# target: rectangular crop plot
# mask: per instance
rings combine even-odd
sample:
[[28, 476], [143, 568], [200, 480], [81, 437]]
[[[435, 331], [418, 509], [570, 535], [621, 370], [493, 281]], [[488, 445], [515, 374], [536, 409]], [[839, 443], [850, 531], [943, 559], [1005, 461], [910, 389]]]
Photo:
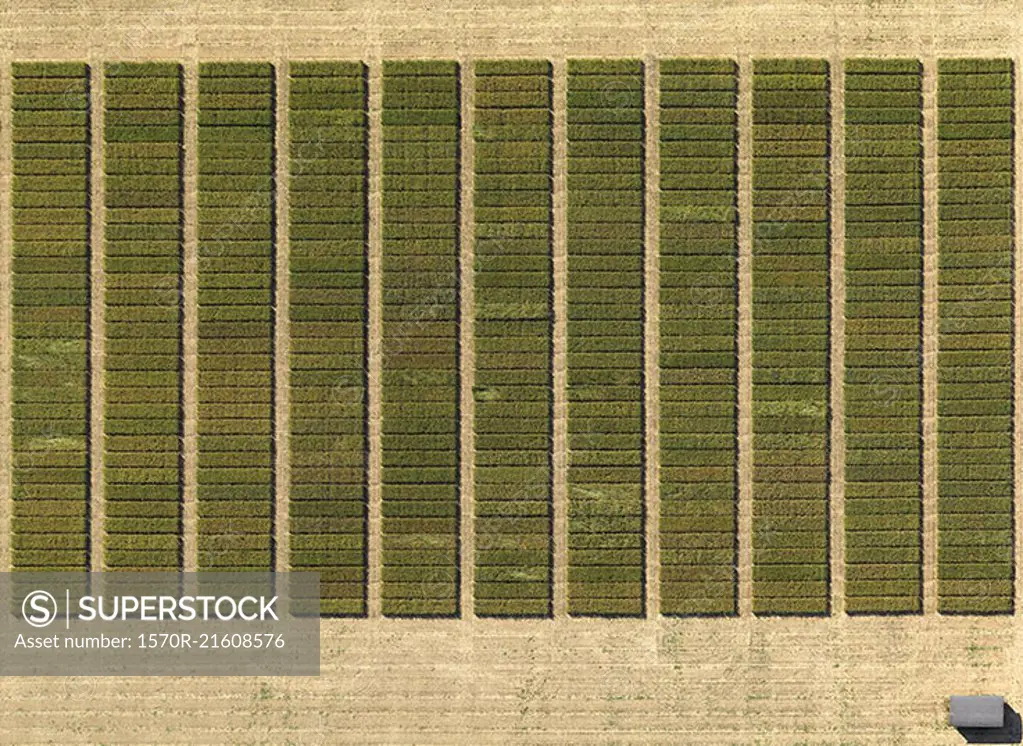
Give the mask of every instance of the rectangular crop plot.
[[677, 59], [660, 63], [660, 452], [661, 496], [660, 535], [661, 572], [660, 605], [664, 614], [736, 614], [737, 408], [737, 116], [737, 65], [731, 60]]
[[915, 60], [886, 60], [850, 60], [846, 62], [845, 109], [846, 200], [845, 211], [845, 418], [846, 452], [845, 482], [846, 609], [851, 613], [921, 612], [922, 358], [923, 218], [921, 64]]
[[330, 62], [295, 62], [290, 64], [290, 339], [291, 403], [290, 568], [320, 572], [322, 614], [365, 615], [366, 609], [367, 434], [366, 430], [367, 154], [366, 69], [362, 63]]
[[644, 610], [644, 415], [643, 411], [644, 207], [644, 78], [642, 62], [635, 60], [570, 60], [568, 64], [568, 355], [568, 612], [575, 615], [641, 615]]
[[274, 444], [273, 440], [274, 216], [274, 69], [266, 63], [202, 63], [199, 72], [199, 187], [198, 191], [199, 291], [198, 373], [199, 379], [198, 533], [200, 570], [266, 570], [273, 567]]
[[827, 61], [804, 59], [754, 60], [753, 81], [753, 460], [753, 604], [755, 614], [826, 614], [829, 609], [828, 519], [829, 385], [829, 78]]
[[1013, 609], [1013, 73], [1011, 60], [938, 60], [938, 212], [939, 289], [938, 392], [939, 482], [938, 537], [938, 610], [947, 613], [1011, 613]]
[[14, 63], [13, 68], [13, 187], [12, 410], [13, 456], [12, 564], [15, 570], [83, 571], [89, 568], [89, 416], [90, 182], [89, 68], [83, 63]]
[[[638, 59], [567, 59], [565, 100], [554, 107], [557, 62], [483, 57], [463, 71], [455, 60], [385, 60], [372, 92], [370, 66], [357, 60], [289, 62], [279, 100], [275, 65], [261, 61], [198, 63], [197, 99], [186, 99], [186, 68], [177, 62], [17, 62], [12, 65], [10, 254], [11, 564], [14, 570], [176, 570], [197, 560], [198, 570], [269, 570], [278, 565], [320, 573], [322, 615], [409, 617], [554, 618], [555, 599], [571, 617], [643, 617], [649, 592], [661, 616], [737, 616], [748, 601], [757, 616], [831, 614], [831, 542], [837, 542], [846, 615], [919, 614], [934, 600], [941, 614], [1012, 614], [1015, 610], [1016, 102], [1012, 59], [938, 59], [933, 122], [924, 62], [898, 57], [844, 59], [840, 97], [827, 59], [756, 59], [674, 58], [655, 60], [656, 76]], [[925, 534], [925, 400], [936, 405], [936, 527]], [[841, 403], [840, 474], [831, 474], [832, 393]], [[832, 115], [842, 115], [840, 170], [831, 171]], [[196, 411], [185, 413], [185, 371], [197, 367]], [[462, 366], [472, 380], [471, 439], [462, 408]], [[647, 84], [657, 79], [655, 133], [646, 128]], [[657, 587], [647, 587], [648, 538], [657, 545]], [[185, 527], [186, 485], [195, 485], [197, 521]], [[647, 303], [656, 300], [657, 340], [645, 338]], [[840, 485], [844, 514], [831, 521], [831, 480]], [[554, 504], [556, 463], [564, 467], [565, 505]], [[565, 375], [565, 407], [555, 412], [555, 373]], [[462, 600], [462, 562], [473, 562], [473, 587]], [[659, 411], [648, 420], [644, 394], [653, 382]], [[653, 188], [657, 247], [645, 228]], [[832, 253], [841, 309], [832, 319]], [[185, 265], [192, 229], [198, 234], [195, 267]], [[186, 458], [184, 434], [196, 430], [196, 459]], [[753, 556], [739, 592], [740, 548]], [[646, 511], [648, 496], [658, 503], [655, 536]], [[753, 461], [748, 476], [738, 471], [739, 450]], [[198, 285], [194, 318], [183, 290]], [[740, 400], [739, 379], [751, 383], [752, 401]], [[553, 449], [560, 416], [568, 444]], [[278, 278], [278, 230], [287, 238]], [[659, 480], [655, 495], [645, 495], [647, 475]], [[831, 381], [833, 344], [842, 359]], [[740, 505], [752, 515], [740, 535]], [[660, 428], [650, 453], [647, 426]], [[197, 138], [184, 127], [197, 112]]]
[[459, 611], [459, 322], [459, 245], [460, 93], [458, 64], [450, 61], [386, 61], [383, 72], [383, 410], [383, 473], [382, 602], [385, 615], [449, 616]]
[[551, 614], [552, 575], [552, 440], [552, 157], [551, 64], [545, 60], [478, 62], [475, 72], [475, 360], [475, 517], [476, 557], [475, 612], [484, 616], [547, 616]]
[[181, 555], [182, 187], [182, 73], [177, 63], [115, 63], [106, 65], [104, 89], [105, 245], [105, 387], [104, 438], [105, 522], [104, 564], [107, 568], [169, 570], [181, 567]]

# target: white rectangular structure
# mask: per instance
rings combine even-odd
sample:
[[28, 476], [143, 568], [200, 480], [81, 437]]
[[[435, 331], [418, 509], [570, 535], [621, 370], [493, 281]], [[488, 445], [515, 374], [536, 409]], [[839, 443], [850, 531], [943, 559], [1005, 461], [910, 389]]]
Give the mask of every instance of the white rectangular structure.
[[990, 695], [980, 696], [974, 696], [952, 695], [949, 701], [949, 725], [962, 728], [1000, 728], [1004, 726], [1004, 701], [1002, 697]]

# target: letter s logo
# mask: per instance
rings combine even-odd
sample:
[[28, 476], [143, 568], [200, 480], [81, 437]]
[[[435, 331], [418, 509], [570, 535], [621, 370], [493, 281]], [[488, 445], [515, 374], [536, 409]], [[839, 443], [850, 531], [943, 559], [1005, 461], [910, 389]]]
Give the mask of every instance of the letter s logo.
[[37, 590], [30, 593], [24, 598], [22, 606], [22, 613], [24, 620], [34, 627], [39, 628], [45, 627], [52, 623], [57, 616], [58, 612], [57, 602], [53, 596], [45, 591]]

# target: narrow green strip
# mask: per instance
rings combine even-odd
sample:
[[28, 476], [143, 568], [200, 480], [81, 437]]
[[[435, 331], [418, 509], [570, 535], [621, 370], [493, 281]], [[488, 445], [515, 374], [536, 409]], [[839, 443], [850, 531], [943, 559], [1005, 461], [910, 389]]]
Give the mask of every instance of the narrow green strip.
[[[922, 399], [923, 175], [921, 69], [915, 60], [852, 60], [846, 64], [845, 315], [845, 506], [846, 608], [849, 613], [919, 613], [922, 609]], [[894, 122], [913, 126], [893, 138], [885, 127]]]
[[755, 60], [753, 83], [753, 432], [753, 611], [759, 614], [827, 614], [829, 607], [829, 549], [828, 504], [830, 299], [829, 294], [829, 195], [828, 190], [829, 84], [825, 60]]
[[[290, 118], [290, 338], [291, 404], [290, 567], [320, 572], [321, 614], [363, 616], [366, 612], [367, 451], [366, 406], [367, 137], [366, 94], [326, 108], [315, 100], [296, 96], [293, 76]], [[328, 101], [334, 96], [364, 86], [365, 67], [328, 63], [308, 63], [290, 72]]]
[[[104, 247], [105, 289], [105, 369], [111, 375], [105, 386], [104, 441], [105, 522], [104, 565], [108, 568], [170, 570], [181, 568], [181, 398], [182, 176], [180, 155], [162, 150], [166, 141], [181, 147], [183, 130], [180, 93], [144, 107], [120, 107], [119, 96], [106, 96], [105, 144], [129, 140], [138, 144], [133, 154], [108, 153], [104, 161], [106, 176], [105, 202], [107, 239]], [[153, 66], [124, 63], [106, 67], [107, 83], [117, 79], [122, 96], [145, 93]], [[181, 92], [181, 68], [174, 66], [176, 78], [171, 78]], [[159, 240], [147, 240], [151, 230], [167, 235]], [[148, 125], [155, 117], [162, 123], [158, 129]]]
[[457, 63], [441, 61], [385, 62], [383, 98], [383, 178], [383, 340], [382, 389], [383, 473], [382, 478], [383, 546], [382, 611], [387, 616], [449, 616], [459, 613], [459, 369], [458, 350], [459, 328], [458, 296], [459, 280], [459, 84]]
[[[12, 564], [15, 570], [86, 571], [89, 567], [89, 341], [90, 245], [88, 231], [90, 139], [88, 90], [89, 72], [83, 63], [22, 63], [14, 65], [14, 109], [23, 109], [35, 96], [27, 85], [45, 78], [52, 99], [42, 120], [28, 127], [14, 122], [13, 197], [13, 298], [12, 413], [13, 459]], [[72, 125], [62, 121], [68, 115], [75, 117]]]
[[[661, 65], [660, 222], [660, 500], [660, 606], [663, 614], [735, 614], [737, 601], [736, 553], [737, 509], [737, 256], [737, 68], [730, 60], [664, 60]], [[681, 92], [714, 88], [726, 93], [710, 103], [679, 100]], [[728, 137], [717, 140], [718, 128]], [[666, 69], [680, 74], [662, 75]]]
[[475, 263], [475, 416], [476, 614], [488, 616], [550, 616], [552, 599], [552, 411], [552, 155], [551, 68], [546, 61], [529, 61], [480, 63], [476, 70], [475, 155], [474, 207], [476, 220]]
[[[198, 533], [200, 570], [236, 570], [269, 571], [274, 563], [272, 548], [274, 489], [273, 399], [274, 175], [273, 70], [270, 65], [217, 63], [200, 67], [199, 117], [230, 111], [261, 116], [262, 124], [199, 123], [198, 237], [199, 241], [198, 422]], [[203, 88], [211, 78], [230, 81], [259, 80], [264, 92], [246, 95], [243, 101], [227, 101]]]
[[1011, 122], [1013, 86], [1009, 60], [939, 60], [938, 161], [939, 340], [938, 371], [939, 504], [938, 509], [938, 609], [944, 613], [1013, 613], [1014, 562], [1013, 498], [1014, 492], [1013, 393], [1013, 171], [1011, 127], [1000, 122]]
[[[575, 615], [642, 615], [645, 603], [644, 438], [643, 396], [644, 374], [643, 340], [644, 276], [644, 105], [642, 64], [631, 60], [569, 61], [568, 92], [568, 451], [568, 613]], [[589, 84], [591, 77], [602, 81], [598, 88]]]

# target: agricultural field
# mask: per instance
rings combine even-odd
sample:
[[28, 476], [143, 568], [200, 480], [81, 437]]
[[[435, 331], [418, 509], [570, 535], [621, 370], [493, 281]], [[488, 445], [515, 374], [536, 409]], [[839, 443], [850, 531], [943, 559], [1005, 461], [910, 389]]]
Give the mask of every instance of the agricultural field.
[[660, 527], [661, 574], [660, 599], [663, 614], [734, 614], [737, 610], [737, 475], [738, 331], [737, 66], [732, 60], [662, 60], [660, 67], [660, 361], [661, 504]]
[[104, 302], [105, 331], [104, 490], [106, 505], [104, 564], [107, 568], [175, 570], [181, 567], [181, 469], [182, 327], [182, 172], [180, 155], [183, 138], [181, 102], [183, 83], [181, 65], [153, 63], [107, 64], [104, 73], [104, 139], [105, 203], [104, 268], [106, 276]]
[[752, 246], [753, 490], [753, 601], [755, 613], [825, 613], [829, 610], [829, 531], [828, 520], [830, 411], [828, 394], [830, 381], [829, 294], [829, 65], [825, 59], [773, 59], [754, 62], [752, 86], [753, 140]]
[[922, 414], [923, 208], [922, 67], [918, 60], [853, 60], [845, 63], [845, 254], [845, 410], [846, 470], [845, 475], [846, 609], [851, 613], [914, 613], [922, 611]]
[[1011, 60], [940, 60], [938, 66], [938, 178], [939, 325], [938, 398], [939, 475], [938, 546], [939, 610], [951, 613], [1004, 613], [1013, 611], [1014, 554], [1013, 549], [1013, 344], [1013, 85]]
[[12, 338], [12, 541], [11, 564], [14, 569], [81, 570], [88, 568], [89, 460], [89, 316], [90, 312], [89, 173], [91, 143], [89, 69], [81, 63], [23, 63], [13, 66], [13, 175], [11, 332]]
[[198, 70], [198, 274], [198, 379], [197, 446], [198, 568], [202, 570], [270, 570], [273, 566], [273, 503], [274, 481], [273, 384], [274, 272], [274, 194], [275, 132], [274, 67], [263, 63], [204, 63]]
[[367, 418], [367, 196], [368, 148], [366, 68], [360, 63], [295, 63], [290, 65], [289, 297], [291, 402], [290, 566], [297, 570], [316, 570], [321, 576], [321, 611], [326, 614], [360, 615], [366, 613]]
[[546, 60], [478, 62], [475, 69], [474, 183], [475, 385], [473, 393], [475, 404], [475, 613], [482, 616], [549, 616], [552, 610], [552, 417], [553, 393], [552, 366], [552, 67]]
[[[920, 614], [925, 606], [925, 573], [934, 570], [941, 614], [1005, 614], [1014, 611], [1013, 67], [1008, 59], [943, 59], [936, 65], [934, 241], [926, 243], [924, 67], [916, 58], [843, 60], [837, 94], [829, 59], [757, 58], [744, 70], [733, 59], [569, 59], [560, 73], [550, 60], [387, 60], [376, 77], [359, 61], [205, 62], [197, 67], [197, 99], [188, 105], [180, 63], [20, 63], [12, 69], [12, 563], [16, 568], [198, 569], [309, 569], [322, 573], [322, 613], [342, 617], [551, 617], [559, 601], [575, 617], [737, 616], [747, 595], [753, 615], [830, 615], [839, 571], [844, 614]], [[186, 316], [197, 319], [195, 408], [186, 413]], [[195, 228], [195, 294], [185, 294], [187, 226]], [[936, 254], [936, 309], [928, 317], [924, 260]], [[834, 195], [832, 128], [841, 126], [842, 192]], [[196, 207], [184, 207], [186, 156], [195, 157]], [[925, 407], [937, 411], [928, 489]], [[648, 377], [650, 317], [657, 321], [655, 378]], [[195, 529], [185, 529], [187, 484], [194, 485]], [[465, 396], [473, 403], [468, 442], [463, 428]], [[186, 141], [186, 106], [193, 106], [196, 130]], [[739, 207], [743, 158], [749, 207]], [[752, 122], [743, 153], [740, 112]], [[835, 479], [844, 487], [837, 513], [831, 497]], [[841, 339], [833, 335], [835, 307], [843, 316]], [[925, 530], [928, 498], [937, 531]], [[837, 230], [843, 262], [833, 265]], [[834, 439], [844, 454], [835, 474]], [[925, 352], [929, 322], [936, 353]], [[831, 358], [841, 342], [840, 376]]]
[[530, 5], [498, 1], [320, 7], [289, 0], [224, 9], [109, 0], [89, 14], [27, 0], [0, 30], [0, 398], [0, 570], [309, 570], [321, 573], [321, 672], [316, 678], [0, 678], [5, 738], [13, 743], [684, 744], [698, 746], [942, 746], [963, 740], [945, 721], [949, 693], [994, 693], [1023, 708], [1021, 612], [1023, 369], [1019, 218], [1020, 12], [1009, 0], [881, 4], [579, 2]]
[[382, 612], [397, 615], [450, 616], [459, 611], [459, 367], [458, 356], [460, 120], [459, 65], [448, 61], [388, 61], [383, 70], [382, 135], [383, 327], [382, 398]]
[[643, 468], [645, 451], [643, 407], [644, 165], [644, 79], [642, 62], [631, 60], [568, 60], [567, 87], [567, 133], [568, 375], [568, 608], [570, 614], [641, 615], [644, 609], [644, 529]]

